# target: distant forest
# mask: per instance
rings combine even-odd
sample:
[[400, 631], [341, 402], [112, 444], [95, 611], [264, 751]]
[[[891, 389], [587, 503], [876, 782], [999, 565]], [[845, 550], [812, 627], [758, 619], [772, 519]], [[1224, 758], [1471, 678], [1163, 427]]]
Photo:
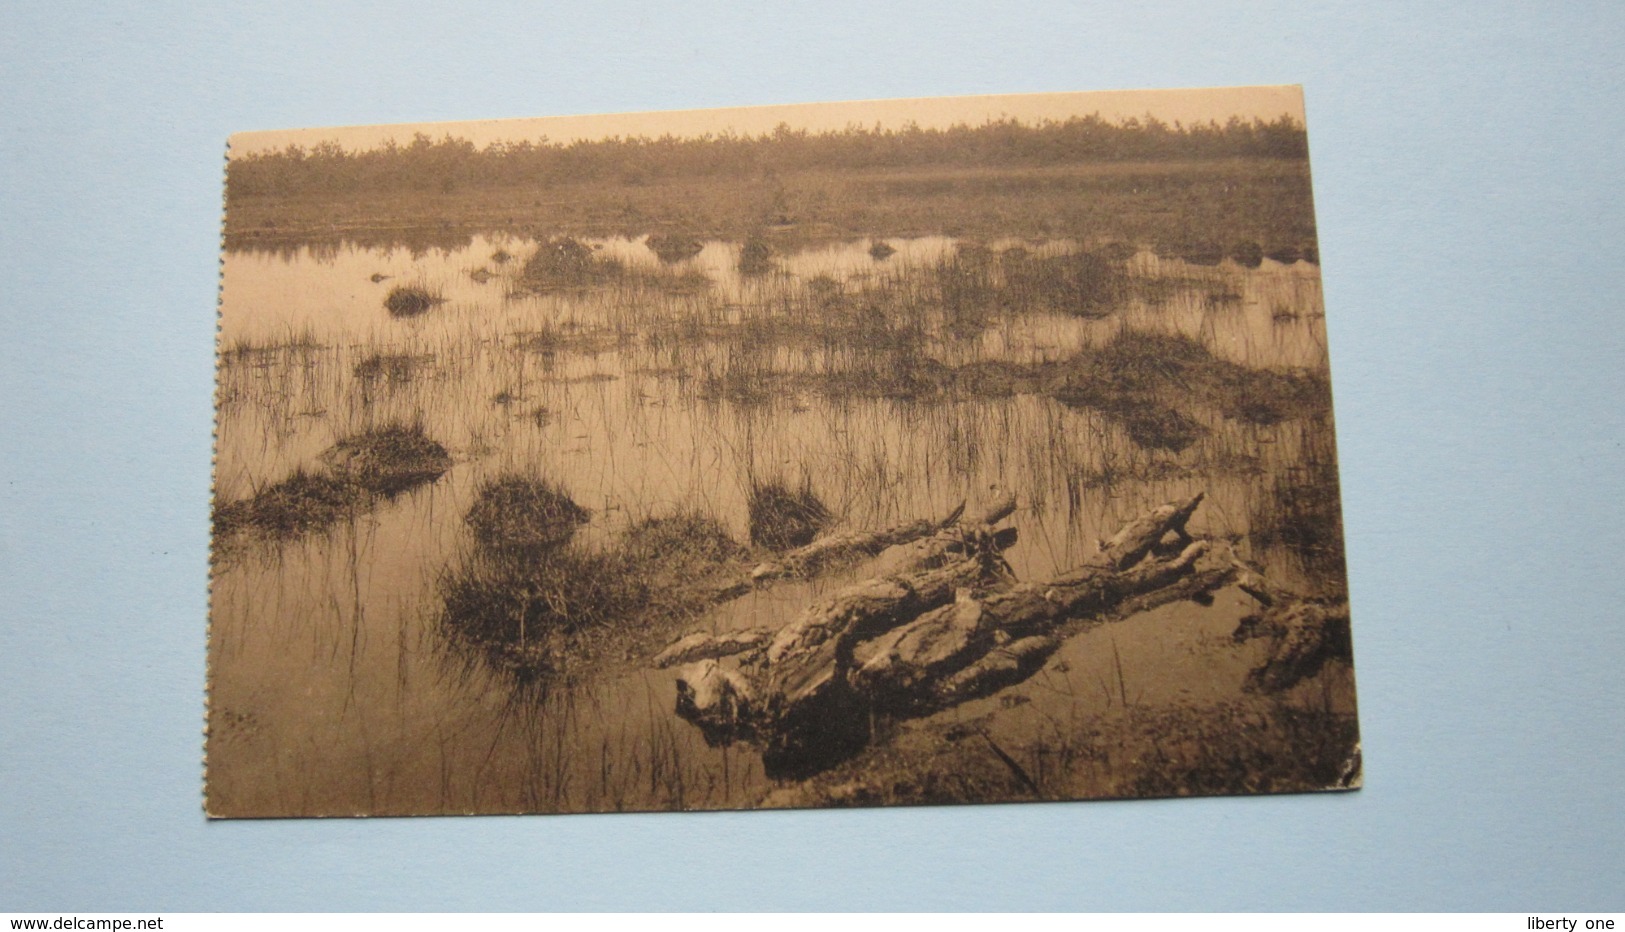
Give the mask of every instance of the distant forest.
[[930, 130], [911, 125], [898, 129], [860, 128], [813, 133], [784, 126], [758, 136], [640, 137], [559, 142], [496, 142], [482, 149], [465, 139], [417, 134], [410, 142], [351, 152], [331, 141], [230, 158], [227, 173], [228, 197], [239, 197], [435, 191], [601, 182], [636, 185], [705, 177], [758, 177], [818, 170], [925, 169], [936, 167], [1028, 168], [1107, 162], [1307, 158], [1305, 127], [1286, 115], [1272, 121], [1232, 119], [1225, 123], [1169, 124], [1151, 117], [1112, 122], [1093, 115], [1029, 124], [1008, 120]]

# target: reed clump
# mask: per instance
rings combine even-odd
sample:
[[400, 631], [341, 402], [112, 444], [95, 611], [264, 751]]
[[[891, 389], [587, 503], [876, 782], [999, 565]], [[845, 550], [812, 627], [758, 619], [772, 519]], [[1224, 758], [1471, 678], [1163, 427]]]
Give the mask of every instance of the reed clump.
[[559, 237], [540, 244], [523, 265], [520, 274], [521, 283], [533, 289], [544, 289], [582, 287], [622, 275], [625, 270], [624, 264], [611, 257], [598, 257], [590, 246], [572, 237]]
[[737, 265], [738, 271], [746, 276], [756, 276], [764, 274], [771, 270], [773, 266], [772, 259], [774, 251], [766, 239], [758, 235], [752, 235], [743, 243]]
[[533, 292], [542, 292], [611, 287], [643, 288], [668, 293], [702, 293], [711, 286], [711, 281], [701, 269], [655, 269], [631, 265], [614, 256], [606, 256], [590, 245], [572, 237], [557, 237], [539, 245], [521, 268], [518, 278], [519, 288]]
[[420, 316], [446, 300], [442, 296], [423, 287], [414, 285], [402, 285], [392, 289], [386, 298], [384, 304], [389, 313], [394, 317], [401, 318]]
[[428, 437], [420, 424], [391, 424], [373, 428], [343, 439], [323, 453], [321, 458], [334, 478], [353, 484], [370, 496], [390, 498], [410, 489], [437, 479], [451, 467], [452, 459], [444, 446]]
[[214, 532], [218, 544], [223, 538], [246, 532], [273, 539], [287, 539], [332, 524], [361, 506], [366, 498], [358, 487], [322, 472], [313, 472], [301, 467], [281, 481], [263, 488], [247, 499], [215, 503], [212, 516]]

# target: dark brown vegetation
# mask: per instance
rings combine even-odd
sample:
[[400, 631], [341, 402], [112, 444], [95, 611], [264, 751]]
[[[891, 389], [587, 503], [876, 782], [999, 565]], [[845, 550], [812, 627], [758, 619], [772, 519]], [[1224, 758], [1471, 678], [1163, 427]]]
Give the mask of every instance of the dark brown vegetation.
[[426, 436], [419, 425], [384, 425], [341, 440], [320, 455], [324, 470], [297, 469], [288, 478], [259, 490], [247, 499], [215, 504], [213, 519], [216, 541], [244, 533], [272, 539], [285, 539], [318, 529], [375, 506], [379, 502], [439, 478], [453, 463], [444, 447]]
[[777, 552], [807, 545], [832, 522], [833, 515], [805, 479], [798, 488], [791, 488], [784, 480], [775, 479], [764, 481], [751, 481], [748, 494], [749, 534], [752, 543]]
[[1303, 127], [1289, 118], [1171, 126], [1153, 118], [1112, 123], [1095, 115], [1029, 124], [1007, 120], [937, 129], [910, 127], [895, 130], [861, 128], [815, 133], [783, 127], [761, 136], [623, 137], [567, 143], [500, 142], [480, 150], [468, 141], [447, 136], [438, 142], [419, 132], [406, 147], [390, 142], [377, 149], [350, 152], [330, 142], [232, 158], [228, 168], [228, 193], [233, 196], [263, 195], [294, 196], [307, 192], [467, 191], [471, 189], [594, 181], [651, 184], [679, 179], [714, 178], [730, 181], [759, 174], [784, 174], [831, 166], [853, 171], [969, 164], [1004, 167], [1039, 167], [1082, 162], [1109, 163], [1252, 158], [1301, 159], [1308, 153]]

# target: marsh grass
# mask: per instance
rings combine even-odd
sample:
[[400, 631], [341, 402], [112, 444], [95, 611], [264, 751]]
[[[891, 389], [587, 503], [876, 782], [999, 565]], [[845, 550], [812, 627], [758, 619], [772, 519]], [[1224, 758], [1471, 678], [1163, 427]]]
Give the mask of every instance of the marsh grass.
[[1122, 262], [1093, 252], [1079, 252], [1037, 258], [1018, 246], [1005, 251], [998, 257], [1002, 280], [996, 282], [994, 296], [983, 296], [983, 303], [1019, 312], [1050, 311], [1084, 317], [1101, 317], [1119, 306], [1130, 294], [1131, 281], [1122, 268]]
[[326, 348], [307, 327], [295, 331], [290, 329], [281, 339], [259, 340], [248, 338], [239, 338], [220, 349], [221, 362], [228, 364], [266, 364], [281, 356], [309, 354]]
[[[1227, 370], [1213, 355], [1231, 333], [1217, 328], [1158, 363], [1164, 344], [1110, 347], [1115, 322], [1092, 323], [1087, 265], [1046, 262], [1053, 245], [936, 256], [913, 242], [882, 267], [867, 265], [857, 272], [796, 273], [802, 256], [773, 263], [782, 271], [739, 283], [724, 269], [714, 292], [689, 296], [661, 287], [653, 259], [613, 242], [593, 257], [623, 264], [584, 286], [488, 306], [466, 299], [465, 257], [442, 280], [456, 304], [410, 325], [380, 318], [371, 333], [319, 354], [295, 347], [247, 352], [279, 360], [273, 368], [222, 366], [222, 387], [245, 394], [234, 406], [227, 486], [253, 488], [257, 474], [279, 479], [333, 436], [356, 435], [371, 421], [422, 416], [462, 459], [492, 458], [491, 467], [560, 478], [600, 511], [591, 525], [554, 542], [543, 531], [510, 548], [483, 545], [469, 514], [481, 499], [476, 478], [454, 473], [445, 490], [275, 554], [332, 559], [319, 578], [283, 574], [277, 620], [320, 615], [330, 600], [346, 604], [321, 637], [366, 640], [395, 642], [397, 614], [432, 648], [404, 647], [463, 668], [469, 698], [448, 699], [419, 684], [399, 692], [407, 711], [387, 748], [375, 729], [360, 787], [387, 800], [424, 721], [470, 723], [468, 740], [449, 748], [447, 811], [596, 806], [579, 761], [605, 736], [605, 805], [638, 807], [709, 799], [749, 806], [762, 789], [761, 762], [737, 751], [732, 795], [705, 795], [718, 760], [655, 698], [646, 727], [587, 696], [644, 656], [632, 648], [704, 624], [731, 624], [735, 616], [703, 616], [703, 579], [737, 580], [755, 559], [711, 515], [747, 541], [748, 485], [707, 486], [717, 467], [681, 449], [686, 437], [716, 438], [720, 469], [744, 477], [754, 464], [816, 463], [820, 506], [863, 528], [941, 508], [936, 498], [996, 481], [1017, 486], [1027, 508], [1019, 566], [1066, 565], [1112, 503], [1198, 480], [1230, 486], [1233, 528], [1256, 527], [1285, 563], [1294, 509], [1311, 521], [1311, 503], [1283, 490], [1277, 536], [1253, 503], [1297, 456], [1296, 425], [1275, 429], [1266, 405], [1252, 419], [1226, 425], [1216, 407], [1225, 397], [1272, 391], [1267, 379]], [[1204, 432], [1185, 455], [1138, 447], [1117, 417], [1052, 402], [1056, 390], [1097, 365], [1135, 373], [1148, 398], [1198, 422]], [[1000, 781], [1010, 799], [1032, 792], [975, 737], [958, 770], [922, 764], [919, 750], [895, 762], [898, 799], [961, 801]], [[1175, 309], [1144, 300], [1156, 260], [1115, 256], [1089, 239], [1088, 252], [1106, 264], [1101, 308], [1148, 329], [1194, 331]], [[317, 528], [375, 504], [332, 473], [309, 468], [280, 495], [306, 503], [279, 516]], [[1082, 743], [994, 734], [994, 739], [1046, 794], [1061, 795], [1068, 767], [1087, 770]], [[533, 733], [487, 733], [475, 705], [524, 682], [567, 705], [549, 705]], [[1208, 271], [1165, 265], [1184, 287], [1257, 298], [1259, 286], [1228, 262]], [[1260, 437], [1271, 442], [1265, 479], [1255, 457], [1246, 478], [1219, 477], [1219, 465]], [[381, 693], [361, 704], [323, 708], [364, 741]], [[1163, 749], [1175, 766], [1205, 774], [1222, 771], [1220, 746], [1206, 764], [1185, 747]], [[509, 523], [557, 526], [546, 509], [509, 503]], [[1144, 737], [1123, 740], [1110, 766], [1127, 773], [1132, 755], [1156, 752]], [[432, 356], [433, 379], [397, 372], [391, 357]], [[490, 267], [516, 284], [522, 258]], [[345, 570], [343, 548], [353, 538], [363, 561]], [[265, 616], [253, 607], [231, 621], [251, 629]], [[714, 396], [753, 404], [695, 404], [708, 385]], [[523, 753], [536, 759], [487, 767], [491, 746], [498, 760]], [[1211, 316], [1221, 327], [1242, 319], [1241, 308]], [[267, 583], [255, 576], [242, 585], [250, 602]], [[944, 311], [944, 278], [958, 301], [954, 315]], [[370, 402], [356, 383], [388, 383]], [[727, 248], [711, 247], [701, 262], [728, 261]], [[349, 579], [372, 589], [350, 604]], [[317, 757], [290, 748], [284, 757], [307, 765]], [[789, 498], [799, 493], [793, 473], [780, 483]], [[672, 501], [704, 503], [697, 509], [666, 511]], [[270, 444], [276, 458], [254, 460]]]
[[1307, 578], [1318, 581], [1324, 590], [1315, 595], [1346, 598], [1345, 554], [1339, 480], [1331, 430], [1328, 424], [1317, 424], [1307, 433], [1299, 459], [1281, 468], [1271, 479], [1267, 494], [1256, 499], [1251, 518], [1251, 537], [1255, 544], [1265, 547], [1285, 547], [1293, 552], [1307, 571]]
[[1181, 451], [1201, 436], [1205, 428], [1187, 411], [1193, 403], [1209, 404], [1230, 418], [1259, 426], [1322, 414], [1330, 408], [1330, 390], [1323, 376], [1311, 373], [1253, 368], [1216, 357], [1198, 340], [1185, 336], [1123, 329], [1106, 345], [1080, 352], [1069, 364], [1062, 383], [1053, 393], [1064, 404], [1093, 408], [1121, 422], [1135, 442], [1144, 447]]
[[699, 269], [647, 268], [631, 264], [617, 257], [605, 255], [583, 241], [570, 237], [556, 237], [540, 244], [519, 270], [518, 284], [522, 289], [535, 293], [614, 287], [680, 293], [703, 293], [711, 287], [711, 280]]
[[433, 364], [435, 358], [431, 355], [417, 355], [406, 353], [373, 352], [367, 355], [354, 366], [353, 375], [359, 381], [365, 383], [403, 383], [412, 381], [425, 368]]

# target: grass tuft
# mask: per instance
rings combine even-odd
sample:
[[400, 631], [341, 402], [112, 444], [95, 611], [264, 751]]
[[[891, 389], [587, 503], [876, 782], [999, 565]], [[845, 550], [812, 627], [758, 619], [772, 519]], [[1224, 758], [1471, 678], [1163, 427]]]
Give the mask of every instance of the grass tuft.
[[[442, 624], [453, 640], [471, 648], [491, 666], [522, 682], [538, 682], [562, 670], [568, 658], [590, 654], [594, 645], [628, 644], [665, 636], [671, 623], [697, 618], [711, 603], [702, 596], [720, 575], [738, 575], [745, 552], [712, 518], [689, 512], [641, 520], [628, 527], [606, 548], [593, 550], [568, 540], [585, 514], [562, 489], [527, 477], [509, 477], [488, 483], [466, 517], [478, 545], [472, 554], [441, 577]], [[492, 545], [493, 527], [501, 540]]]
[[451, 467], [453, 461], [444, 446], [428, 437], [419, 425], [395, 424], [371, 429], [340, 441], [321, 455], [333, 478], [356, 486], [368, 495], [390, 497], [436, 479]]

